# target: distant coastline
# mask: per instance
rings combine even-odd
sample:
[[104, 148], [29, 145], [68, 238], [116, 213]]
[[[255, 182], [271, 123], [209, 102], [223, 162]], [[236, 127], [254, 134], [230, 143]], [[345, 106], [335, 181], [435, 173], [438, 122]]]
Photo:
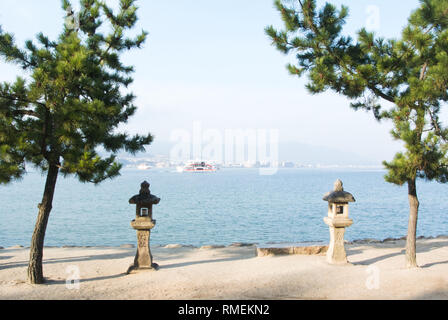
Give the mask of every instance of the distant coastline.
[[[236, 242], [226, 245], [221, 245], [211, 244], [198, 246], [187, 244], [157, 244], [151, 245], [151, 247], [158, 248], [165, 248], [169, 249], [180, 248], [212, 249], [236, 247], [241, 247], [258, 246], [260, 243], [247, 243]], [[353, 240], [354, 241], [345, 241], [345, 244], [349, 245], [354, 244], [380, 244], [393, 243], [406, 240], [406, 236], [398, 238], [389, 237], [382, 240], [378, 239], [369, 238]], [[302, 242], [271, 242], [266, 244], [270, 247], [277, 247], [300, 246], [304, 245], [308, 246], [315, 245], [322, 245], [327, 243], [324, 241], [306, 241]], [[104, 246], [100, 245], [96, 246], [83, 246], [73, 245], [51, 246], [45, 246], [45, 248], [135, 248], [135, 244], [123, 244], [119, 246]], [[437, 236], [421, 236], [417, 237], [417, 240], [448, 239], [448, 235], [439, 235]], [[0, 250], [11, 249], [29, 249], [29, 246], [16, 245], [9, 247], [4, 247], [0, 246]]]

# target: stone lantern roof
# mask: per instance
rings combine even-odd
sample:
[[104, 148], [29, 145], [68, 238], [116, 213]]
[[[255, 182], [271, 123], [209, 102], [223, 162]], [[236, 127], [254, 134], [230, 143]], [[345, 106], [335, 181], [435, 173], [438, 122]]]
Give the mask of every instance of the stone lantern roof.
[[150, 205], [157, 204], [160, 202], [160, 198], [157, 197], [151, 194], [149, 188], [150, 184], [146, 181], [145, 181], [141, 184], [141, 188], [140, 191], [138, 195], [134, 195], [133, 197], [129, 199], [129, 203], [131, 204], [142, 205]]
[[354, 202], [356, 201], [351, 193], [347, 192], [344, 191], [342, 181], [338, 179], [335, 183], [334, 186], [334, 190], [329, 192], [328, 193], [324, 195], [323, 200], [326, 201], [333, 203], [343, 203]]

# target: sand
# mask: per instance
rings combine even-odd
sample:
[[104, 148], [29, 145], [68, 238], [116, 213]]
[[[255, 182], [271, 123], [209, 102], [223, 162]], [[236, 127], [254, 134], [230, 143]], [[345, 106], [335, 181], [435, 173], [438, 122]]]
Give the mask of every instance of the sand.
[[[48, 281], [43, 285], [31, 285], [26, 282], [26, 272], [29, 249], [15, 247], [0, 249], [0, 299], [214, 299], [243, 299], [385, 299], [448, 299], [448, 238], [418, 240], [418, 262], [421, 268], [408, 270], [404, 266], [404, 241], [389, 241], [382, 243], [355, 243], [346, 245], [348, 258], [352, 265], [342, 266], [328, 265], [323, 255], [308, 256], [297, 255], [256, 257], [256, 246], [213, 248], [195, 248], [176, 245], [152, 248], [154, 259], [161, 267], [158, 271], [126, 275], [125, 271], [132, 262], [136, 249], [127, 247], [57, 248], [44, 248], [44, 274]], [[67, 286], [66, 279], [78, 271], [80, 276], [79, 289], [73, 284]]]

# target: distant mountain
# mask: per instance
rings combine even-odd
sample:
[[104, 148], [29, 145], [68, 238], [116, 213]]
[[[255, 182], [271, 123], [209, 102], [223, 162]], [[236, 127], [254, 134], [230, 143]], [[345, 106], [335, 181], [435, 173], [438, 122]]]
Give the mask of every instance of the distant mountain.
[[[370, 159], [355, 153], [340, 149], [313, 145], [296, 142], [281, 142], [279, 145], [279, 161], [291, 161], [302, 164], [341, 165], [381, 165], [381, 161], [377, 159]], [[147, 149], [147, 153], [139, 153], [134, 157], [143, 158], [153, 157], [159, 155], [169, 156], [170, 151], [174, 144], [170, 142], [160, 141], [155, 141], [145, 149]], [[131, 155], [124, 153], [118, 155], [120, 158], [131, 157]]]
[[294, 142], [279, 143], [279, 158], [282, 160], [286, 160], [303, 163], [304, 164], [316, 164], [329, 165], [333, 164], [342, 165], [381, 165], [381, 162], [376, 159], [369, 159], [358, 154], [340, 149], [306, 144]]

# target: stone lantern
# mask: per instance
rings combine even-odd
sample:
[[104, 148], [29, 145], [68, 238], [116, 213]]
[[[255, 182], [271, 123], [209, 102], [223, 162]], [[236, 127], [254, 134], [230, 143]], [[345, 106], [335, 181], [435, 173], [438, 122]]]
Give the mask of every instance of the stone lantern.
[[153, 258], [150, 249], [149, 241], [150, 239], [150, 230], [155, 226], [156, 221], [152, 219], [152, 206], [160, 202], [161, 199], [151, 194], [149, 188], [150, 184], [145, 181], [141, 184], [141, 188], [139, 194], [132, 197], [129, 201], [130, 204], [136, 204], [136, 218], [132, 220], [131, 225], [137, 232], [137, 252], [134, 260], [134, 264], [130, 266], [127, 272], [128, 274], [142, 270], [157, 270], [159, 266], [155, 263], [153, 263]]
[[348, 263], [344, 244], [344, 238], [345, 228], [350, 226], [353, 224], [353, 220], [349, 218], [349, 202], [355, 202], [353, 195], [343, 190], [343, 184], [341, 180], [337, 180], [334, 185], [334, 190], [326, 194], [323, 199], [324, 201], [328, 201], [328, 217], [324, 217], [324, 222], [329, 226], [330, 232], [330, 242], [327, 254], [327, 262], [334, 264], [344, 264]]

